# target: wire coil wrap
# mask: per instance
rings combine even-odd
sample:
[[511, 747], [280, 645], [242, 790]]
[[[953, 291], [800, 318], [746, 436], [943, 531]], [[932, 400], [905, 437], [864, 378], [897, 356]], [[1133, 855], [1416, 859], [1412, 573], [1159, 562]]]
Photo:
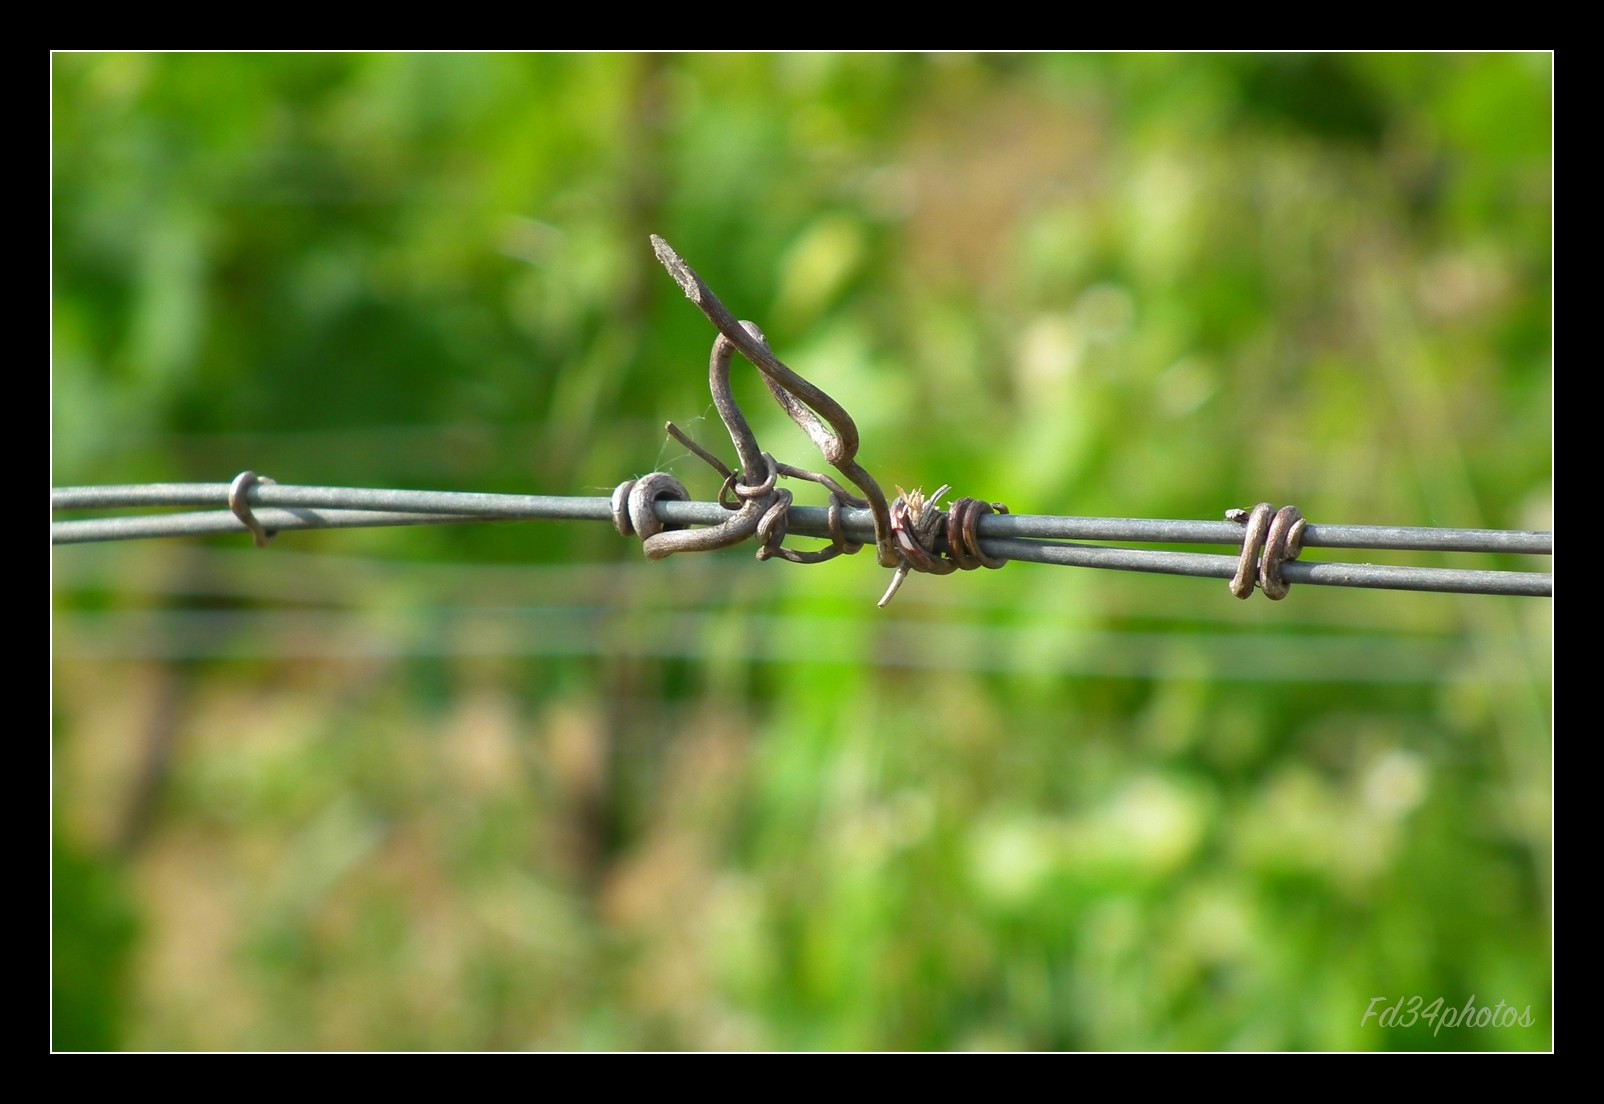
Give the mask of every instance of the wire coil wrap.
[[1235, 509], [1227, 512], [1226, 518], [1244, 525], [1245, 531], [1236, 573], [1229, 583], [1230, 592], [1238, 599], [1246, 600], [1257, 586], [1269, 599], [1277, 601], [1286, 598], [1291, 586], [1283, 577], [1282, 564], [1299, 558], [1306, 522], [1297, 507], [1287, 506], [1277, 510], [1268, 503], [1259, 503], [1250, 511]]
[[678, 526], [667, 526], [657, 518], [653, 505], [660, 499], [690, 501], [690, 495], [681, 483], [670, 474], [655, 471], [637, 480], [627, 480], [616, 487], [611, 497], [612, 520], [616, 530], [624, 537], [639, 535], [647, 546], [647, 557], [651, 559], [662, 558], [651, 554], [650, 543], [654, 538], [665, 532], [682, 528]]
[[889, 510], [894, 548], [900, 559], [890, 584], [878, 604], [883, 608], [893, 598], [911, 571], [944, 576], [958, 570], [972, 570], [982, 566], [995, 569], [1004, 565], [1007, 560], [987, 554], [980, 546], [977, 530], [978, 519], [983, 513], [1008, 513], [1006, 505], [967, 498], [955, 500], [949, 513], [939, 510], [939, 501], [949, 488], [944, 484], [927, 500], [919, 490], [899, 493]]
[[239, 474], [231, 483], [228, 494], [228, 505], [230, 510], [251, 532], [255, 548], [266, 548], [276, 535], [276, 531], [267, 530], [256, 517], [249, 501], [249, 493], [252, 487], [259, 485], [274, 485], [276, 481], [267, 477], [260, 477], [248, 470]]
[[981, 567], [995, 570], [1005, 566], [1006, 559], [989, 555], [980, 546], [977, 530], [979, 516], [992, 513], [1008, 514], [1008, 507], [1001, 503], [989, 503], [982, 500], [967, 497], [954, 500], [948, 513], [945, 532], [951, 558], [960, 570], [974, 570]]

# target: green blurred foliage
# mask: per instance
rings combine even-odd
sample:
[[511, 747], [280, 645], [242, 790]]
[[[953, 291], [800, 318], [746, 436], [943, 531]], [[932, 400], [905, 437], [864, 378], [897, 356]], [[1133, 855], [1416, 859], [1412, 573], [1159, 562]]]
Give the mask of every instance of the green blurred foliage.
[[[1283, 604], [1233, 602], [1220, 584], [1033, 567], [911, 581], [888, 612], [872, 606], [885, 580], [867, 556], [803, 570], [738, 553], [651, 565], [601, 526], [527, 525], [298, 534], [260, 553], [231, 540], [65, 548], [55, 553], [54, 1022], [57, 1048], [1135, 1048], [1546, 1049], [1550, 1044], [1550, 606], [1547, 602], [1299, 589]], [[723, 453], [705, 386], [711, 331], [654, 263], [646, 235], [662, 233], [789, 362], [852, 410], [881, 483], [953, 487], [1031, 512], [1201, 518], [1266, 498], [1336, 522], [1551, 528], [1551, 60], [1545, 55], [57, 55], [53, 61], [53, 484], [228, 479], [245, 467], [295, 483], [596, 494], [657, 466], [710, 496], [717, 479], [660, 438], [669, 417]], [[1529, 1028], [1364, 1025], [1372, 997], [1531, 1007]], [[745, 371], [735, 383], [766, 449], [809, 467], [809, 448]]]

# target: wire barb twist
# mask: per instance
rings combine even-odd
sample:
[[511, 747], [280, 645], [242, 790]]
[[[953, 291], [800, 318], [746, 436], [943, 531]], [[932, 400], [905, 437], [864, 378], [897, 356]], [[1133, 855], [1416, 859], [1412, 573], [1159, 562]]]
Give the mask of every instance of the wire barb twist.
[[626, 537], [638, 535], [643, 539], [648, 559], [659, 559], [669, 553], [661, 551], [654, 555], [652, 541], [669, 530], [677, 530], [683, 527], [667, 525], [659, 519], [655, 511], [655, 503], [660, 500], [689, 501], [690, 495], [679, 481], [667, 473], [654, 472], [638, 480], [629, 480], [622, 483], [615, 489], [611, 498], [611, 510], [613, 523], [619, 534]]
[[259, 477], [252, 471], [241, 472], [232, 482], [228, 494], [228, 505], [230, 510], [251, 532], [255, 548], [266, 548], [277, 534], [275, 530], [266, 530], [253, 511], [249, 499], [250, 490], [255, 486], [276, 484], [272, 478]]
[[951, 557], [961, 570], [974, 570], [980, 567], [996, 570], [1006, 565], [1007, 559], [990, 555], [981, 547], [977, 530], [979, 518], [985, 514], [1009, 514], [1008, 507], [1001, 503], [990, 503], [972, 498], [960, 498], [953, 502], [948, 517], [946, 533]]
[[907, 493], [898, 488], [899, 496], [892, 504], [890, 515], [898, 551], [903, 558], [879, 604], [882, 608], [893, 598], [911, 570], [940, 576], [950, 574], [956, 570], [973, 570], [983, 566], [994, 570], [1005, 565], [1007, 559], [986, 553], [980, 546], [977, 530], [978, 517], [986, 513], [1008, 513], [1007, 506], [965, 497], [954, 501], [949, 512], [939, 510], [940, 499], [950, 488], [944, 485], [927, 499], [919, 489]]
[[1230, 591], [1236, 598], [1244, 600], [1251, 596], [1256, 585], [1271, 600], [1278, 601], [1285, 598], [1290, 590], [1290, 584], [1283, 576], [1282, 565], [1297, 559], [1301, 553], [1306, 521], [1295, 506], [1285, 506], [1278, 510], [1268, 503], [1258, 503], [1252, 510], [1234, 509], [1227, 511], [1226, 519], [1243, 525], [1245, 529], [1237, 570], [1229, 584]]

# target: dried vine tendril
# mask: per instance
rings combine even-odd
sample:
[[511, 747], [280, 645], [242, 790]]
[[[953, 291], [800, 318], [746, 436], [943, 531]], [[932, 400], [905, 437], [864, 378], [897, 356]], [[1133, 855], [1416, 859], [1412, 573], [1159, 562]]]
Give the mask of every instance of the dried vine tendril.
[[[640, 535], [647, 559], [660, 559], [678, 552], [711, 551], [757, 537], [759, 559], [779, 558], [797, 563], [816, 563], [859, 551], [863, 546], [846, 538], [840, 519], [845, 506], [869, 510], [873, 519], [877, 562], [895, 573], [879, 605], [886, 606], [911, 570], [938, 575], [981, 567], [998, 568], [1006, 561], [981, 551], [975, 527], [980, 515], [1008, 508], [965, 497], [954, 501], [950, 515], [938, 507], [945, 485], [927, 499], [920, 491], [902, 492], [889, 504], [877, 482], [856, 459], [861, 441], [854, 420], [832, 397], [775, 358], [758, 326], [735, 318], [688, 264], [661, 237], [651, 236], [657, 258], [718, 331], [710, 357], [709, 380], [714, 405], [732, 440], [739, 467], [733, 470], [670, 422], [665, 430], [722, 476], [719, 500], [732, 514], [719, 525], [696, 529], [663, 526], [653, 508], [658, 499], [689, 499], [682, 483], [663, 472], [621, 483], [612, 496], [612, 520], [622, 536]], [[854, 494], [829, 475], [782, 463], [761, 449], [730, 388], [730, 366], [737, 351], [758, 369], [768, 390], [789, 418], [808, 436], [826, 460], [859, 494]], [[818, 483], [829, 492], [830, 545], [811, 552], [784, 547], [792, 492], [776, 485], [781, 477]]]

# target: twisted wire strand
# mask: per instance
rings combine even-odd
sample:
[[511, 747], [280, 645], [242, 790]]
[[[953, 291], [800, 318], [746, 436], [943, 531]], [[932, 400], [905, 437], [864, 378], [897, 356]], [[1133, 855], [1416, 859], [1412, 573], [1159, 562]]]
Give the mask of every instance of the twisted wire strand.
[[[534, 495], [258, 483], [247, 497], [260, 517], [264, 508], [389, 512], [439, 523], [487, 520], [610, 520], [607, 497]], [[1242, 546], [1242, 523], [1228, 520], [1164, 519], [1015, 514], [993, 514], [980, 517], [976, 529], [982, 538]], [[1308, 524], [1302, 541], [1305, 548], [1347, 549], [1552, 556], [1554, 535], [1548, 531], [1325, 524]], [[205, 482], [61, 487], [51, 489], [51, 511], [161, 507], [226, 507], [230, 482]], [[723, 516], [714, 503], [664, 507], [666, 519], [685, 524], [712, 524]], [[846, 534], [854, 539], [873, 540], [873, 521], [867, 509], [849, 505], [841, 513]], [[825, 509], [795, 505], [792, 516], [816, 516], [822, 527]], [[88, 524], [87, 520], [53, 522], [53, 542], [63, 544], [58, 527]], [[94, 519], [152, 522], [158, 518]], [[244, 529], [236, 520], [226, 530]], [[817, 535], [828, 536], [828, 529], [818, 528]]]
[[[268, 529], [288, 531], [548, 520], [616, 522], [613, 499], [606, 497], [522, 495], [256, 484], [248, 493], [254, 515]], [[988, 555], [1022, 562], [1231, 580], [1239, 568], [1239, 556], [1067, 543], [1062, 539], [1241, 545], [1244, 530], [1238, 522], [1064, 517], [992, 513], [977, 517], [978, 546]], [[51, 521], [51, 541], [57, 544], [248, 533], [245, 524], [227, 508], [229, 482], [57, 488], [52, 491], [53, 510], [220, 506], [220, 510]], [[1291, 583], [1341, 587], [1539, 597], [1552, 597], [1551, 573], [1339, 563], [1283, 563], [1283, 575]], [[1552, 554], [1551, 532], [1309, 525], [1303, 544], [1320, 547]], [[837, 507], [834, 533], [828, 507], [792, 506], [788, 511], [788, 526], [794, 534], [859, 543], [873, 540], [873, 519], [867, 508]], [[667, 526], [713, 526], [728, 518], [730, 511], [713, 501], [685, 501], [669, 496], [652, 499], [653, 513]]]

